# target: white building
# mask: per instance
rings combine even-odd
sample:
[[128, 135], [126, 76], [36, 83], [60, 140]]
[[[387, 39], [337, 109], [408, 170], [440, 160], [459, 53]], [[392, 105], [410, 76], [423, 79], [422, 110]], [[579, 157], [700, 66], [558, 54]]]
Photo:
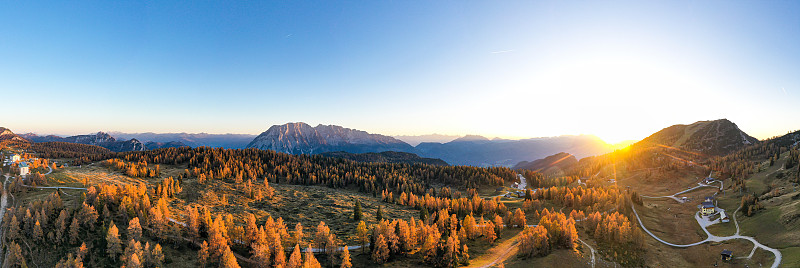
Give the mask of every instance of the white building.
[[20, 176], [26, 176], [30, 173], [29, 170], [28, 164], [25, 162], [21, 162], [19, 165], [19, 172]]
[[21, 160], [21, 158], [19, 154], [14, 154], [14, 155], [10, 157], [10, 161], [13, 162], [17, 162]]

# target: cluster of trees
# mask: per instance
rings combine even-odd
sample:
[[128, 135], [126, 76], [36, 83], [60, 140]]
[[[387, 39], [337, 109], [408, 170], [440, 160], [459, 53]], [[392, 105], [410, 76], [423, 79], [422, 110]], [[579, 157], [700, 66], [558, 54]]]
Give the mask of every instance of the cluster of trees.
[[543, 174], [535, 171], [527, 170], [523, 170], [522, 175], [526, 178], [527, 186], [531, 188], [544, 188], [556, 186], [566, 186], [576, 181], [580, 178], [574, 175], [570, 176], [545, 177]]
[[164, 198], [174, 198], [176, 193], [181, 193], [182, 189], [180, 185], [180, 178], [176, 180], [171, 177], [169, 177], [162, 180], [161, 183], [157, 184], [154, 189], [155, 192], [154, 195]]
[[[235, 224], [225, 224], [226, 220], [219, 216], [214, 221], [205, 221], [209, 218], [198, 218], [203, 220], [203, 226], [208, 237], [207, 241], [204, 240], [198, 253], [198, 257], [200, 264], [204, 266], [210, 263], [215, 263], [222, 267], [240, 267], [231, 248], [231, 237], [243, 238], [244, 233], [242, 227], [236, 228]], [[284, 254], [283, 247], [277, 253]], [[186, 228], [197, 228], [197, 226], [189, 227], [189, 223]], [[258, 254], [266, 254], [262, 252], [255, 252]], [[266, 243], [266, 241], [259, 241], [259, 243]], [[190, 223], [199, 222], [190, 220]], [[270, 261], [268, 258], [263, 261]], [[263, 235], [260, 237], [267, 239]], [[286, 261], [284, 256], [283, 260]]]
[[[192, 243], [199, 244], [198, 258], [201, 264], [207, 266], [219, 265], [221, 267], [238, 267], [239, 261], [247, 263], [254, 267], [322, 267], [313, 252], [324, 253], [331, 267], [337, 263], [342, 267], [351, 267], [349, 253], [324, 222], [319, 223], [312, 238], [307, 241], [302, 224], [297, 223], [291, 232], [281, 217], [274, 219], [270, 216], [263, 225], [257, 225], [257, 220], [254, 215], [248, 213], [243, 222], [238, 222], [229, 214], [219, 214], [213, 220], [209, 209], [204, 207], [188, 206], [185, 210], [189, 213], [182, 229]], [[286, 249], [294, 249], [287, 257]], [[306, 248], [304, 256], [301, 252], [301, 248]]]
[[[762, 161], [770, 159], [774, 163], [775, 159], [775, 155], [778, 155], [791, 149], [796, 144], [796, 137], [800, 136], [800, 131], [796, 131], [783, 136], [776, 137], [745, 147], [738, 151], [721, 157], [712, 158], [709, 162], [709, 166], [714, 170], [721, 172], [739, 180], [743, 180], [752, 174], [758, 172], [758, 164]], [[798, 160], [795, 160], [791, 165], [797, 164]]]
[[574, 218], [569, 218], [564, 214], [560, 212], [550, 212], [545, 208], [540, 215], [541, 217], [538, 225], [531, 227], [526, 227], [521, 234], [518, 255], [524, 258], [538, 256], [544, 256], [549, 254], [550, 250], [560, 248], [575, 249], [578, 237]]
[[[561, 204], [569, 208], [589, 208], [590, 211], [595, 211], [606, 210], [611, 208], [624, 209], [628, 206], [626, 204], [627, 196], [616, 187], [608, 187], [598, 188], [594, 187], [586, 188], [582, 186], [577, 187], [552, 187], [539, 190], [531, 194], [531, 200], [553, 200], [556, 204]], [[530, 203], [527, 208], [535, 207], [536, 203]]]
[[789, 156], [787, 160], [784, 165], [784, 169], [789, 170], [794, 170], [795, 172], [794, 181], [796, 182], [800, 182], [800, 152], [797, 148], [793, 148], [795, 149], [790, 150]]
[[26, 144], [25, 148], [34, 151], [42, 158], [75, 158], [72, 163], [76, 165], [87, 164], [96, 161], [112, 158], [115, 154], [115, 153], [105, 148], [99, 146], [64, 142], [44, 142], [38, 143]]
[[743, 196], [742, 195], [741, 205], [743, 213], [747, 216], [751, 216], [755, 214], [756, 212], [762, 208], [764, 208], [762, 206], [758, 201], [758, 197], [754, 194], [747, 194]]
[[21, 148], [25, 149], [29, 147], [30, 143], [26, 140], [22, 140], [16, 139], [11, 138], [13, 139], [0, 139], [0, 149], [5, 148]]
[[[722, 157], [712, 158], [709, 164], [711, 168], [724, 174], [730, 175], [733, 182], [733, 189], [743, 193], [747, 191], [745, 180], [751, 175], [760, 171], [760, 163], [765, 160], [770, 160], [770, 166], [773, 166], [782, 153], [789, 152], [788, 158], [784, 165], [784, 169], [791, 171], [796, 171], [794, 176], [788, 178], [796, 182], [800, 182], [800, 154], [796, 145], [796, 137], [800, 134], [800, 130], [796, 132], [766, 140], [751, 146], [748, 146], [734, 153]], [[780, 177], [785, 174], [779, 174]]]
[[116, 158], [112, 159], [105, 160], [102, 164], [108, 167], [117, 169], [123, 172], [128, 176], [133, 177], [156, 177], [160, 176], [160, 165], [156, 164], [153, 168], [149, 168], [147, 161], [130, 162], [126, 162], [122, 160]]
[[797, 148], [789, 149], [789, 153], [788, 158], [784, 165], [784, 169], [789, 170], [798, 165], [800, 161], [800, 152]]
[[[130, 239], [124, 243], [120, 236], [119, 230], [112, 220], [106, 235], [106, 252], [113, 260], [117, 260], [124, 263], [123, 267], [161, 267], [165, 258], [165, 256], [159, 243], [151, 249], [150, 242], [145, 242], [144, 246], [139, 240], [142, 238], [142, 229], [138, 218], [133, 218], [128, 224], [126, 235]], [[73, 260], [70, 255], [59, 263], [67, 264], [74, 261], [80, 261], [83, 256], [82, 254], [77, 254], [77, 258]], [[123, 251], [123, 243], [125, 245]]]
[[[633, 264], [639, 263], [641, 259], [637, 257], [640, 252], [639, 248], [643, 245], [644, 237], [634, 224], [628, 220], [632, 213], [630, 208], [633, 203], [641, 204], [641, 197], [634, 191], [621, 191], [615, 187], [578, 187], [550, 187], [526, 194], [526, 198], [522, 205], [522, 210], [531, 214], [533, 219], [538, 219], [539, 223], [537, 227], [530, 227], [523, 231], [519, 255], [526, 258], [547, 255], [553, 249], [574, 247], [578, 235], [574, 231], [576, 220], [580, 220], [588, 233], [596, 238], [598, 242], [614, 253], [613, 256], [627, 256], [631, 258], [620, 258], [616, 261]], [[574, 208], [568, 216], [544, 207], [544, 200], [551, 200], [568, 208]], [[583, 211], [589, 211], [588, 215]]]
[[544, 226], [539, 225], [531, 227], [526, 227], [521, 234], [518, 255], [524, 258], [546, 256], [550, 253], [550, 242], [547, 230]]
[[471, 197], [460, 197], [461, 193], [457, 191], [452, 195], [448, 187], [444, 187], [439, 191], [438, 198], [435, 188], [431, 188], [424, 196], [418, 196], [413, 193], [402, 193], [396, 198], [393, 192], [385, 191], [382, 192], [382, 201], [402, 205], [409, 206], [424, 211], [435, 211], [445, 209], [461, 217], [471, 214], [480, 216], [498, 214], [505, 214], [507, 211], [507, 207], [496, 198], [489, 200], [479, 197], [473, 188], [470, 192]]
[[[371, 228], [370, 244], [371, 256], [374, 261], [379, 264], [383, 263], [398, 256], [403, 256], [417, 250], [425, 263], [439, 267], [452, 267], [468, 263], [469, 256], [466, 244], [467, 239], [475, 239], [481, 234], [477, 228], [477, 223], [469, 218], [465, 219], [467, 226], [460, 225], [461, 222], [456, 219], [454, 214], [449, 214], [445, 209], [436, 213], [441, 216], [430, 219], [427, 224], [420, 220], [413, 219], [406, 221], [401, 219], [383, 220]], [[357, 229], [362, 230], [363, 221]]]
[[525, 199], [522, 204], [522, 208], [524, 211], [533, 212], [537, 211], [542, 209], [543, 205], [543, 202], [539, 200], [529, 199]]
[[[45, 176], [38, 172], [31, 175], [24, 179], [22, 177], [18, 176], [10, 182], [8, 186], [8, 190], [13, 193], [19, 193], [33, 188], [25, 187], [29, 186], [33, 187], [42, 185], [46, 185], [47, 182]], [[2, 185], [0, 185], [0, 190], [2, 189]]]
[[[122, 189], [112, 186], [98, 188], [92, 187], [85, 195], [84, 201], [75, 209], [65, 206], [58, 192], [52, 193], [43, 200], [32, 201], [25, 206], [12, 207], [5, 215], [11, 219], [2, 222], [9, 242], [9, 253], [12, 257], [7, 260], [12, 266], [17, 265], [25, 268], [28, 260], [35, 262], [36, 254], [49, 254], [45, 252], [53, 245], [67, 247], [75, 247], [74, 251], [60, 261], [55, 267], [82, 267], [84, 263], [91, 267], [123, 264], [127, 267], [161, 267], [165, 257], [159, 244], [152, 245], [148, 242], [141, 244], [142, 230], [138, 216], [126, 221], [129, 211], [119, 209], [122, 203], [121, 199], [137, 196], [143, 198], [136, 187]], [[153, 219], [160, 214], [156, 211], [166, 209], [163, 205], [152, 208], [147, 212], [143, 211], [149, 202], [139, 202], [140, 206], [131, 206], [135, 213]], [[29, 249], [30, 256], [26, 256], [18, 249], [18, 244], [37, 245]], [[128, 222], [127, 232], [121, 232], [115, 222]], [[98, 212], [97, 206], [102, 207], [102, 212]], [[94, 239], [102, 236], [106, 239]], [[119, 190], [131, 192], [119, 192]]]
[[265, 198], [268, 199], [273, 199], [275, 192], [274, 188], [269, 185], [269, 181], [265, 179], [263, 181], [263, 187], [258, 187], [253, 184], [254, 179], [248, 179], [247, 182], [242, 184], [242, 194], [247, 197], [256, 201], [260, 201]]
[[588, 215], [586, 219], [586, 228], [588, 233], [592, 235], [599, 242], [607, 243], [613, 245], [619, 245], [623, 246], [631, 244], [635, 246], [643, 246], [644, 237], [640, 230], [624, 215], [617, 212], [605, 214], [595, 212]]
[[29, 159], [33, 158], [35, 159], [29, 162], [29, 167], [31, 170], [36, 169], [42, 168], [53, 167], [54, 165], [50, 163], [48, 159], [44, 158], [36, 158], [32, 157], [28, 154], [24, 154], [22, 155], [27, 157], [22, 159]]
[[575, 219], [569, 218], [564, 214], [560, 212], [550, 212], [545, 209], [540, 214], [540, 218], [538, 226], [543, 226], [547, 231], [551, 248], [562, 248], [571, 249], [575, 248], [578, 238], [577, 231], [575, 227]]

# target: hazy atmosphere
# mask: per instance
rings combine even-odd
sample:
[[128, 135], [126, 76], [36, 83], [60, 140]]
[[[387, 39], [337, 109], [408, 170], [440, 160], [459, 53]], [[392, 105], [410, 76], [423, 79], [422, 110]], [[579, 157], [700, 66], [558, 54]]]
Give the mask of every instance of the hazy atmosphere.
[[3, 124], [18, 131], [45, 134], [84, 134], [98, 131], [243, 133], [258, 134], [271, 125], [292, 122], [335, 124], [387, 135], [470, 134], [509, 138], [594, 134], [609, 142], [641, 139], [667, 125], [726, 118], [757, 138], [772, 137], [799, 128], [800, 74], [800, 3], [793, 1], [601, 1], [431, 2], [427, 1], [277, 2], [67, 2], [24, 1], [3, 3], [0, 14], [0, 83], [5, 99]]

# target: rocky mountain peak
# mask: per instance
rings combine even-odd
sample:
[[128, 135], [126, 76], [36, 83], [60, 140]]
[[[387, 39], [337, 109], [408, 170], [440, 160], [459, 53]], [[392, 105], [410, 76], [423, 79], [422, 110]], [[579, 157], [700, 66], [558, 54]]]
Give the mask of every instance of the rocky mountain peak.
[[341, 151], [356, 153], [388, 151], [386, 150], [407, 151], [413, 149], [410, 145], [391, 137], [366, 132], [334, 125], [318, 125], [314, 127], [302, 122], [297, 122], [272, 126], [253, 140], [248, 147], [294, 154], [315, 154], [324, 152]]

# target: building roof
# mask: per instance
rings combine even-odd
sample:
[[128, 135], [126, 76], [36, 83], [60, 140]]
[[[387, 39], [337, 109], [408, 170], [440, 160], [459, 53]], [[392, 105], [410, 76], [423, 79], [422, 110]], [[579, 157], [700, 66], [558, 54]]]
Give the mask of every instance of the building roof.
[[726, 249], [721, 252], [722, 255], [726, 255], [728, 256], [732, 255], [732, 251]]
[[713, 208], [715, 207], [713, 203], [711, 202], [702, 202], [701, 204], [703, 208]]
[[28, 167], [28, 164], [25, 162], [21, 162], [19, 165], [19, 167]]
[[720, 211], [720, 218], [722, 219], [727, 218], [727, 216], [724, 211]]

